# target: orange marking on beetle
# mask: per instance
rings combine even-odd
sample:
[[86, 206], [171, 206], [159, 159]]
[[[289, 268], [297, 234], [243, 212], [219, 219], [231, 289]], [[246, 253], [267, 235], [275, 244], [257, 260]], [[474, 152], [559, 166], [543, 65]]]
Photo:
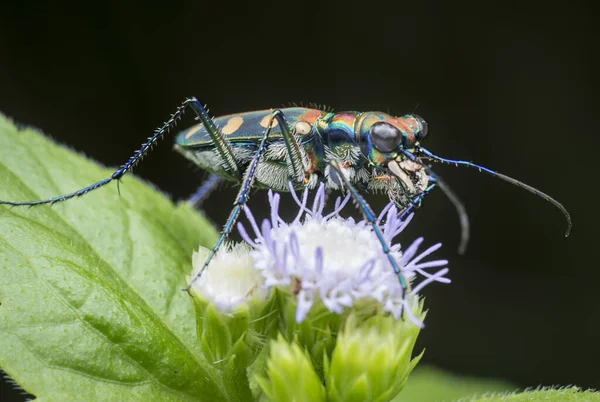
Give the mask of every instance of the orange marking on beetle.
[[[259, 124], [264, 128], [267, 128], [268, 123], [269, 125], [269, 121], [271, 118], [272, 114], [267, 114], [269, 115], [265, 115], [261, 120]], [[277, 125], [277, 121], [274, 117], [271, 123], [271, 128], [273, 128]]]
[[352, 127], [357, 116], [353, 113], [338, 113], [335, 117], [337, 121], [341, 121], [348, 125], [348, 126]]
[[416, 138], [412, 130], [411, 124], [410, 120], [415, 120], [411, 118], [407, 119], [403, 118], [392, 118], [389, 122], [396, 127], [406, 134], [408, 138], [407, 137], [408, 144], [411, 148], [415, 144]]
[[307, 173], [311, 174], [316, 172], [318, 168], [318, 161], [313, 151], [310, 148], [306, 150], [307, 156], [308, 156], [310, 161], [310, 165], [307, 170], [305, 174]]
[[305, 113], [300, 116], [299, 117], [304, 121], [310, 124], [312, 124], [320, 117], [321, 117], [322, 113], [320, 110], [314, 109], [308, 109]]
[[393, 178], [389, 175], [385, 174], [384, 175], [376, 176], [372, 177], [377, 181], [391, 181], [392, 179]]
[[296, 134], [303, 135], [309, 134], [312, 130], [312, 126], [308, 123], [304, 121], [298, 121], [295, 125], [295, 130]]
[[202, 124], [198, 124], [194, 129], [190, 129], [190, 132], [187, 133], [184, 138], [187, 139], [188, 139], [198, 132], [200, 130], [204, 127], [203, 126]]
[[240, 116], [236, 116], [229, 119], [226, 124], [222, 129], [221, 131], [224, 135], [228, 135], [233, 133], [239, 129], [243, 123], [244, 119]]

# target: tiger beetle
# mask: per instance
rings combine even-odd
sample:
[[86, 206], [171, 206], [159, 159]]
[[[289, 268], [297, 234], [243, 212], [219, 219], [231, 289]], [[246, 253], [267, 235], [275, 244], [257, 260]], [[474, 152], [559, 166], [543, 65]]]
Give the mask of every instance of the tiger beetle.
[[56, 203], [80, 196], [121, 178], [133, 169], [158, 141], [167, 133], [173, 130], [186, 111], [191, 108], [201, 122], [177, 134], [175, 148], [201, 168], [211, 173], [210, 177], [189, 200], [196, 207], [215, 185], [222, 180], [232, 181], [240, 185], [233, 207], [219, 238], [193, 282], [200, 277], [231, 231], [249, 197], [249, 192], [253, 187], [285, 191], [305, 188], [314, 189], [323, 181], [328, 190], [344, 189], [351, 194], [367, 222], [371, 225], [405, 293], [410, 289], [381, 232], [375, 215], [358, 190], [368, 193], [385, 192], [404, 217], [420, 204], [424, 196], [437, 186], [444, 192], [456, 208], [461, 224], [461, 241], [458, 252], [464, 253], [469, 237], [469, 223], [465, 208], [450, 188], [425, 162], [433, 161], [474, 168], [522, 188], [546, 200], [561, 210], [568, 224], [565, 236], [569, 235], [571, 224], [570, 215], [561, 204], [541, 191], [510, 177], [471, 162], [442, 158], [422, 147], [420, 142], [427, 136], [428, 128], [424, 119], [414, 114], [396, 117], [380, 112], [333, 112], [314, 108], [296, 107], [256, 111], [211, 118], [207, 109], [194, 97], [185, 100], [172, 116], [118, 169], [109, 177], [71, 193], [40, 201], [18, 202], [0, 201], [0, 205], [31, 206]]

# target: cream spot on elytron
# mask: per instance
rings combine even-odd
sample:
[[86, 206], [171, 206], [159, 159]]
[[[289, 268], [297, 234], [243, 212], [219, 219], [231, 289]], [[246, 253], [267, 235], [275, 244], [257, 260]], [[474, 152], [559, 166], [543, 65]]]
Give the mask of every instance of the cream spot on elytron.
[[311, 132], [312, 128], [310, 124], [304, 121], [298, 121], [295, 125], [295, 130], [296, 134], [303, 135], [309, 134]]
[[190, 129], [190, 131], [186, 134], [184, 138], [187, 139], [188, 139], [198, 132], [203, 126], [201, 125], [203, 124], [199, 124], [194, 127]]
[[[264, 128], [267, 128], [268, 123], [271, 118], [272, 114], [267, 114], [269, 115], [265, 115], [261, 120], [259, 124]], [[273, 120], [271, 124], [271, 128], [273, 128], [277, 125], [277, 121], [274, 117]]]
[[229, 119], [226, 124], [222, 129], [221, 131], [224, 135], [228, 135], [233, 133], [239, 129], [243, 123], [243, 117], [239, 116], [236, 116]]

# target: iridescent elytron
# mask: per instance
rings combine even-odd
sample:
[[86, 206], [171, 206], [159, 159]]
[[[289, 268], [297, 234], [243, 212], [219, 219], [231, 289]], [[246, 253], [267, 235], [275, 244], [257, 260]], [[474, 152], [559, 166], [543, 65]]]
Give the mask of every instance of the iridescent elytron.
[[82, 195], [105, 185], [129, 172], [164, 134], [172, 130], [188, 108], [192, 108], [201, 122], [177, 135], [175, 148], [199, 166], [213, 174], [190, 200], [196, 205], [221, 178], [240, 184], [240, 190], [233, 204], [233, 209], [217, 242], [195, 280], [200, 277], [231, 231], [249, 197], [249, 190], [254, 187], [284, 191], [303, 188], [315, 188], [323, 181], [328, 189], [341, 189], [350, 193], [381, 243], [382, 247], [404, 290], [410, 289], [379, 228], [376, 216], [358, 191], [371, 193], [384, 192], [404, 216], [420, 204], [424, 196], [437, 186], [445, 192], [457, 209], [462, 227], [461, 252], [468, 242], [468, 219], [463, 206], [446, 184], [424, 163], [430, 161], [473, 167], [532, 192], [550, 202], [561, 210], [567, 219], [567, 237], [571, 227], [570, 216], [562, 205], [549, 196], [521, 182], [470, 162], [445, 159], [435, 155], [419, 144], [427, 134], [427, 123], [415, 114], [396, 117], [380, 112], [347, 112], [335, 113], [311, 108], [297, 107], [241, 113], [211, 119], [205, 108], [193, 97], [183, 103], [166, 123], [122, 166], [112, 176], [72, 193], [41, 201], [21, 202], [0, 201], [0, 204], [29, 205], [52, 204]]

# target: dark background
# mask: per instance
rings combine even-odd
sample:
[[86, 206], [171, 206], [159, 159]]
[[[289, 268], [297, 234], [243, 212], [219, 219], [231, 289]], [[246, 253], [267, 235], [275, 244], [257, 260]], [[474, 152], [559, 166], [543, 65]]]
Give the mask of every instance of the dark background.
[[[432, 285], [425, 290], [429, 312], [419, 348], [428, 348], [423, 361], [460, 374], [505, 378], [521, 386], [576, 384], [583, 387], [600, 387], [597, 369], [600, 360], [597, 286], [600, 271], [594, 250], [598, 236], [598, 212], [596, 151], [600, 143], [598, 103], [598, 11], [583, 3], [565, 2], [504, 2], [398, 1], [348, 1], [311, 3], [300, 2], [165, 2], [157, 7], [145, 2], [131, 2], [127, 5], [91, 2], [69, 8], [19, 1], [0, 2], [0, 111], [21, 123], [38, 127], [59, 141], [107, 165], [120, 166], [149, 134], [188, 96], [196, 96], [217, 115], [281, 106], [291, 101], [320, 102], [341, 110], [383, 110], [399, 115], [416, 111], [430, 123], [426, 147], [442, 156], [472, 160], [527, 182], [561, 201], [572, 214], [574, 227], [571, 237], [564, 239], [565, 222], [558, 210], [534, 195], [475, 171], [447, 166], [434, 166], [463, 200], [471, 217], [472, 237], [466, 256], [456, 255], [459, 230], [457, 215], [439, 190], [428, 196], [402, 243], [423, 234], [428, 245], [441, 240], [445, 245], [436, 255], [450, 260], [452, 286]], [[205, 175], [172, 150], [169, 137], [146, 159], [136, 172], [176, 199], [184, 199], [201, 183]], [[226, 188], [214, 193], [204, 208], [219, 226], [226, 220], [236, 189]], [[256, 215], [265, 210], [266, 195], [258, 191], [249, 202]], [[386, 203], [385, 197], [369, 198], [376, 210]]]

